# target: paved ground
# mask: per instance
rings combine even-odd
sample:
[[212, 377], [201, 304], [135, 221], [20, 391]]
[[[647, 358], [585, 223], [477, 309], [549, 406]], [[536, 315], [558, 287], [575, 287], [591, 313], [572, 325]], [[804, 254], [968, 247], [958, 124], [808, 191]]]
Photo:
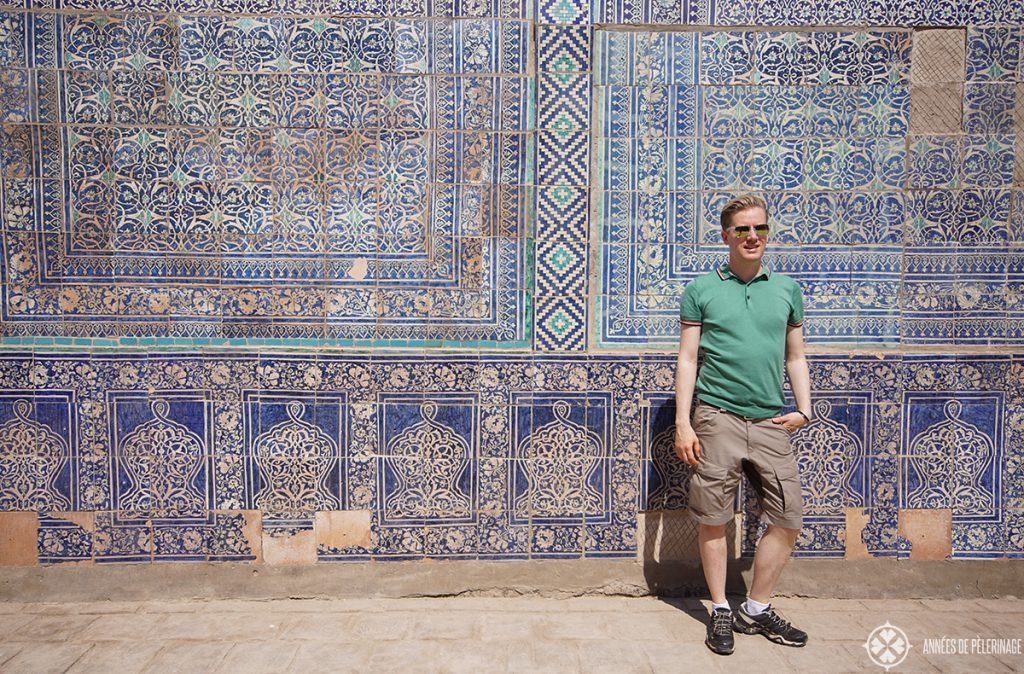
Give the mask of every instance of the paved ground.
[[[876, 627], [887, 622], [903, 630], [912, 646], [906, 658], [891, 672], [1024, 671], [1024, 654], [980, 654], [975, 651], [1019, 643], [1024, 634], [1024, 600], [837, 600], [779, 599], [776, 604], [794, 623], [811, 633], [811, 641], [803, 650], [777, 646], [758, 636], [737, 635], [736, 653], [727, 657], [712, 655], [703, 645], [705, 608], [696, 600], [659, 600], [651, 598], [588, 598], [564, 599], [470, 597], [435, 599], [116, 602], [44, 604], [0, 603], [0, 671], [7, 672], [318, 672], [677, 672], [886, 671], [871, 662], [863, 645]], [[881, 646], [897, 644], [897, 633], [875, 634]], [[954, 639], [927, 647], [925, 639]], [[924, 653], [939, 644], [946, 653]]]

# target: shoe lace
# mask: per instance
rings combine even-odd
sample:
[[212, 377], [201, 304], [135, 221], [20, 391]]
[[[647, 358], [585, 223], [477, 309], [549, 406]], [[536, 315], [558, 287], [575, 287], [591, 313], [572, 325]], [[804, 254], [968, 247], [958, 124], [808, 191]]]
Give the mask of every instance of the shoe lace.
[[793, 628], [792, 627], [791, 623], [787, 620], [778, 612], [773, 608], [770, 607], [764, 611], [764, 615], [770, 628], [777, 632], [787, 631]]
[[732, 631], [732, 615], [729, 611], [714, 610], [712, 613], [712, 631], [717, 634], [728, 633]]

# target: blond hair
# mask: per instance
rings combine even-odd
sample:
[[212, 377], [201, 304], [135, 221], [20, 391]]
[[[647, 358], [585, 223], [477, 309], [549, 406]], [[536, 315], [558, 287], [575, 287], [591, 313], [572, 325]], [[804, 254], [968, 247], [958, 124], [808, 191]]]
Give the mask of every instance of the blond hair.
[[722, 229], [727, 229], [731, 224], [732, 216], [736, 213], [754, 208], [761, 208], [767, 216], [768, 212], [765, 200], [760, 197], [752, 194], [748, 194], [733, 198], [722, 208], [720, 219]]

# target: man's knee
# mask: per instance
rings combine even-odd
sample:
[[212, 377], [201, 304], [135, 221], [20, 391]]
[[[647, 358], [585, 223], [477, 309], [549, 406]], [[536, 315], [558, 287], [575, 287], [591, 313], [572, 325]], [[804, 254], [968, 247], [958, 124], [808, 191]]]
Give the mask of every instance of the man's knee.
[[797, 528], [772, 524], [768, 524], [768, 530], [775, 530], [779, 532], [789, 540], [791, 545], [796, 542], [803, 527], [795, 527]]
[[727, 524], [708, 524], [700, 523], [698, 524], [700, 536], [705, 539], [724, 538]]

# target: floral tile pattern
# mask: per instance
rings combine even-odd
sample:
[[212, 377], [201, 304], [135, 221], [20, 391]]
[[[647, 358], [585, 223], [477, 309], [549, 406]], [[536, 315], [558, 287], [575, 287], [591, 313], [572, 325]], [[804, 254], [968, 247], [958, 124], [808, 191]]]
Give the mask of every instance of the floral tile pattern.
[[[690, 470], [672, 452], [674, 358], [553, 356], [530, 359], [449, 357], [369, 359], [187, 355], [140, 358], [108, 355], [90, 360], [40, 353], [30, 367], [17, 353], [0, 358], [0, 380], [17, 424], [33, 418], [53, 434], [37, 433], [39, 450], [66, 432], [90, 450], [65, 457], [66, 468], [39, 477], [36, 504], [4, 503], [4, 510], [40, 511], [40, 560], [50, 562], [83, 559], [126, 561], [252, 558], [243, 512], [262, 511], [264, 532], [308, 529], [317, 511], [368, 512], [372, 535], [366, 544], [320, 549], [323, 561], [433, 557], [512, 558], [634, 556], [637, 511], [685, 509]], [[815, 397], [814, 422], [793, 437], [802, 475], [807, 524], [798, 553], [811, 556], [844, 556], [845, 512], [858, 508], [870, 516], [861, 538], [873, 555], [901, 555], [895, 517], [900, 508], [951, 508], [955, 527], [985, 526], [956, 541], [955, 556], [1003, 556], [1005, 530], [1016, 532], [1006, 504], [1021, 497], [1013, 475], [1019, 469], [1021, 405], [1019, 366], [1008, 374], [1003, 357], [816, 356], [810, 361]], [[66, 518], [69, 493], [80, 499], [73, 509], [96, 514], [91, 529]], [[121, 382], [144, 382], [157, 391], [147, 397], [110, 390]], [[19, 464], [4, 435], [0, 434], [0, 464], [6, 475]], [[148, 466], [138, 466], [136, 445], [154, 443]], [[18, 391], [10, 386], [30, 375], [37, 385]], [[961, 458], [956, 471], [948, 471], [951, 451]], [[749, 517], [748, 536], [757, 536], [756, 517]], [[67, 425], [69, 413], [81, 420], [73, 432]]]
[[[1010, 212], [998, 205], [1010, 178], [1014, 155], [997, 135], [920, 137], [912, 144], [910, 157], [904, 149], [909, 126], [909, 67], [911, 35], [908, 31], [818, 31], [779, 33], [749, 30], [675, 34], [599, 31], [595, 58], [601, 176], [597, 214], [601, 243], [600, 295], [596, 299], [595, 340], [605, 346], [671, 345], [676, 331], [678, 288], [722, 259], [716, 212], [730, 195], [748, 190], [765, 193], [775, 222], [771, 263], [802, 281], [808, 301], [807, 335], [812, 343], [875, 343], [893, 346], [917, 340], [916, 334], [903, 331], [898, 298], [905, 293], [900, 276], [908, 214], [906, 187], [962, 187], [961, 168], [972, 173], [967, 184], [987, 190], [955, 194], [970, 201], [971, 216], [984, 208], [978, 241], [997, 240]], [[957, 236], [966, 243], [969, 233], [952, 222], [939, 237]], [[998, 321], [980, 339], [1000, 341], [1006, 332]], [[679, 119], [679, 109], [691, 111], [695, 119]], [[990, 116], [994, 106], [979, 106]], [[632, 224], [638, 214], [644, 226]]]
[[[0, 11], [0, 511], [37, 513], [38, 562], [257, 561], [305, 536], [308, 562], [426, 559], [636, 558], [638, 513], [687, 508], [690, 471], [672, 451], [674, 357], [680, 288], [723, 260], [717, 212], [738, 191], [763, 192], [772, 212], [771, 266], [801, 281], [815, 397], [813, 423], [793, 437], [808, 512], [797, 555], [842, 558], [853, 543], [875, 556], [908, 557], [913, 544], [898, 534], [901, 510], [950, 510], [953, 558], [1024, 557], [1024, 363], [1022, 136], [1024, 5], [1013, 2], [717, 0], [438, 0], [356, 1], [159, 0], [23, 0]], [[941, 133], [922, 120], [935, 90], [914, 79], [920, 28], [960, 29], [961, 63]], [[742, 493], [744, 552], [751, 553], [761, 528], [750, 490]], [[322, 534], [334, 522], [359, 522], [360, 536]]]
[[[25, 22], [23, 13], [4, 15], [12, 39], [4, 85], [14, 102], [4, 110], [4, 153], [5, 248], [16, 261], [5, 269], [4, 336], [162, 337], [316, 339], [359, 344], [419, 344], [437, 340], [521, 346], [529, 342], [527, 264], [533, 145], [533, 82], [526, 58], [532, 24], [494, 18], [402, 19], [199, 16], [102, 12], [61, 14], [51, 23]], [[29, 95], [25, 66], [37, 77], [55, 77], [55, 98], [46, 105]], [[57, 45], [52, 64], [26, 48], [32, 43]]]

